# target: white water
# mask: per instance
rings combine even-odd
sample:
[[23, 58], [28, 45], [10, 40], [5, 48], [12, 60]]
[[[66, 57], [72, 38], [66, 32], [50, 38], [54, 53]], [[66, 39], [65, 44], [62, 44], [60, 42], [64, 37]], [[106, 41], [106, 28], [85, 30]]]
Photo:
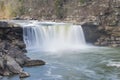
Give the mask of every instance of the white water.
[[86, 45], [84, 36], [82, 28], [80, 25], [67, 24], [63, 23], [46, 23], [48, 22], [42, 23], [38, 22], [34, 22], [32, 23], [27, 23], [27, 25], [24, 24], [23, 26], [24, 26], [23, 34], [24, 38], [24, 41], [27, 47], [27, 49], [41, 50], [48, 51], [55, 51], [69, 49], [77, 49], [82, 48]]

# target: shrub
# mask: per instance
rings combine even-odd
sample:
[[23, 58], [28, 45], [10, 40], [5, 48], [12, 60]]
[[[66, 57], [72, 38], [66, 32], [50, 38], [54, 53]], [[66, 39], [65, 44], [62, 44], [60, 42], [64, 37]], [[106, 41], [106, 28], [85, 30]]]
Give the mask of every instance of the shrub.
[[63, 4], [64, 6], [64, 1], [66, 0], [55, 0], [55, 13], [58, 19], [61, 19], [65, 17], [65, 10]]

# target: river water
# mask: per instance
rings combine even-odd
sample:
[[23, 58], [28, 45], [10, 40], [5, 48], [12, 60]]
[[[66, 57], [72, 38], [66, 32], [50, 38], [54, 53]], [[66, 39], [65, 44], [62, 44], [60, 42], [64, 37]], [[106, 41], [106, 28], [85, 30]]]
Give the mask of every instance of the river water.
[[17, 76], [9, 77], [8, 78], [6, 77], [1, 80], [119, 80], [120, 80], [120, 50], [116, 48], [97, 47], [96, 47], [90, 46], [92, 47], [84, 48], [86, 49], [72, 50], [68, 50], [56, 52], [50, 52], [30, 51], [26, 54], [33, 59], [41, 59], [45, 61], [46, 61], [46, 65], [42, 66], [32, 67], [25, 67], [24, 70], [30, 73], [31, 76], [27, 78], [21, 79]]

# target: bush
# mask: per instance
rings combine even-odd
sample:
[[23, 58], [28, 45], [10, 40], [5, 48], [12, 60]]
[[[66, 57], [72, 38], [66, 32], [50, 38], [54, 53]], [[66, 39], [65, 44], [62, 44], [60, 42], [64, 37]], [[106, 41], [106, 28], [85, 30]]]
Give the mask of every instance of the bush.
[[85, 0], [80, 0], [80, 3], [83, 4], [85, 3]]
[[80, 0], [80, 3], [83, 4], [91, 1], [92, 0]]
[[64, 6], [64, 1], [66, 0], [55, 0], [55, 13], [58, 19], [61, 19], [65, 17], [65, 10], [63, 4]]
[[9, 18], [11, 18], [16, 16], [20, 16], [20, 15], [24, 14], [24, 10], [23, 3], [24, 0], [10, 0], [12, 1], [6, 0], [1, 0], [0, 3], [0, 18], [6, 18], [4, 19]]

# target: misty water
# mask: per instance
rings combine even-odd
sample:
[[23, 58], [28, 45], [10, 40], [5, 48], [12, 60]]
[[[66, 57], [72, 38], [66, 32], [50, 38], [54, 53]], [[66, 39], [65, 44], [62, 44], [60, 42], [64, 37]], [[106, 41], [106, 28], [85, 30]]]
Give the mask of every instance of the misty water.
[[[24, 40], [27, 46], [28, 53], [27, 54], [30, 58], [35, 59], [41, 59], [45, 61], [46, 63], [47, 64], [43, 66], [29, 67], [24, 67], [24, 69], [25, 71], [30, 73], [31, 76], [27, 78], [21, 79], [19, 79], [19, 76], [5, 77], [1, 80], [120, 80], [120, 49], [118, 48], [97, 47], [96, 46], [88, 45], [88, 44], [84, 42], [84, 37], [82, 33], [83, 33], [80, 26], [76, 25], [71, 25], [73, 24], [67, 25], [62, 23], [58, 24], [54, 23], [42, 23], [37, 22], [31, 23], [32, 22], [27, 22], [27, 24], [24, 22], [20, 22], [21, 25], [24, 26], [25, 31], [24, 34]], [[41, 35], [43, 36], [38, 38], [38, 36], [41, 36]], [[41, 41], [43, 44], [40, 45]], [[25, 28], [28, 27], [30, 28]], [[67, 28], [67, 33], [66, 31]], [[30, 30], [31, 32], [28, 31]], [[37, 30], [36, 28], [37, 26]], [[59, 30], [58, 28], [59, 26]], [[57, 29], [57, 33], [56, 31]], [[62, 29], [62, 33], [61, 31]], [[64, 40], [65, 38], [65, 42]], [[36, 46], [37, 44], [37, 48]]]
[[[21, 79], [22, 80], [120, 80], [120, 50], [118, 49], [101, 47], [90, 47], [90, 48], [75, 50], [76, 51], [72, 50], [55, 52], [42, 52], [38, 51], [34, 52], [31, 51], [26, 54], [31, 57], [33, 59], [41, 59], [45, 61], [46, 61], [46, 65], [42, 66], [32, 67], [25, 67], [24, 70], [30, 73], [31, 76], [27, 78]], [[1, 80], [20, 80], [19, 77], [20, 76], [14, 76], [12, 77], [6, 77], [3, 79]]]

